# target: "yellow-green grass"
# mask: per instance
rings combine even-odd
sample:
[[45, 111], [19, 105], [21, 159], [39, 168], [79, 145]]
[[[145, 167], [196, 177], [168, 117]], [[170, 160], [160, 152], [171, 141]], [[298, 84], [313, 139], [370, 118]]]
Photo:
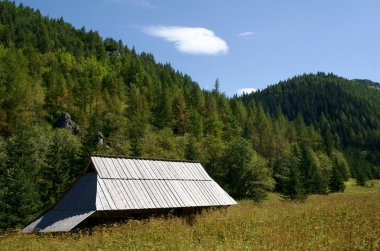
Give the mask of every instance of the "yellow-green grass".
[[346, 188], [345, 193], [350, 194], [358, 194], [367, 193], [365, 194], [372, 193], [380, 193], [380, 180], [372, 180], [367, 182], [365, 187], [360, 186], [356, 184], [356, 180], [354, 179], [350, 179], [349, 181], [344, 184], [346, 184]]
[[372, 187], [364, 188], [356, 186], [353, 181], [348, 181], [346, 193], [338, 193], [325, 196], [312, 196], [304, 203], [282, 201], [280, 196], [271, 194], [266, 202], [259, 204], [248, 201], [242, 201], [237, 205], [226, 209], [209, 211], [196, 216], [192, 224], [183, 218], [155, 218], [141, 221], [133, 220], [120, 224], [99, 226], [93, 229], [92, 233], [85, 231], [77, 231], [73, 233], [59, 234], [21, 234], [16, 231], [9, 231], [0, 235], [0, 250], [380, 250], [380, 181], [374, 181]]

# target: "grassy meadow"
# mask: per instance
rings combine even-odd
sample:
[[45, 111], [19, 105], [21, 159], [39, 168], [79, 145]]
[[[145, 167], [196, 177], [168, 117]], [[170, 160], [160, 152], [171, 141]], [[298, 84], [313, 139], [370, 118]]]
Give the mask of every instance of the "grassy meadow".
[[182, 218], [154, 218], [146, 220], [133, 220], [123, 223], [96, 227], [90, 232], [85, 230], [62, 234], [33, 234], [29, 235], [21, 234], [16, 231], [10, 231], [0, 234], [0, 250], [148, 250], [380, 250], [380, 181], [374, 181], [366, 188], [356, 186], [354, 182], [350, 180], [347, 184], [346, 192], [333, 194], [326, 196], [311, 196], [305, 203], [289, 202], [283, 201], [277, 194], [271, 194], [268, 200], [260, 204], [256, 204], [250, 201], [241, 201], [238, 205], [225, 209], [208, 211], [196, 216], [192, 223]]

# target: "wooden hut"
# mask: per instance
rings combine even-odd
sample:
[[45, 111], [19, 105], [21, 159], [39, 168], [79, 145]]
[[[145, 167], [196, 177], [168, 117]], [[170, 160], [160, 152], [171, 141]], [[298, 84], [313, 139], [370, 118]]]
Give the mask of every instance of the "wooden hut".
[[73, 186], [52, 209], [22, 230], [23, 233], [42, 232], [66, 232], [71, 230], [81, 223], [94, 217], [127, 215], [133, 213], [177, 209], [188, 210], [201, 208], [227, 206], [236, 204], [235, 200], [228, 195], [206, 172], [199, 162], [129, 158], [119, 157], [111, 157], [93, 156], [85, 174], [77, 180]]

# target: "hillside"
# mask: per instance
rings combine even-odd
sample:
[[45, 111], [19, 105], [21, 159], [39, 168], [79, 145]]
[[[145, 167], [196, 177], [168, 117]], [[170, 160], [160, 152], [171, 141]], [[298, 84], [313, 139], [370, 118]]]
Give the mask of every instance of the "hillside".
[[[91, 154], [118, 155], [198, 160], [215, 180], [236, 199], [246, 198], [261, 201], [266, 198], [268, 191], [276, 190], [286, 198], [296, 200], [305, 200], [309, 194], [327, 194], [345, 190], [344, 181], [350, 177], [350, 167], [346, 158], [348, 150], [344, 153], [338, 140], [331, 144], [326, 132], [304, 124], [319, 120], [314, 111], [319, 103], [307, 103], [311, 114], [295, 117], [299, 110], [289, 106], [291, 116], [287, 118], [280, 113], [274, 117], [269, 106], [262, 101], [226, 97], [219, 89], [218, 80], [213, 91], [203, 90], [188, 75], [178, 72], [169, 64], [160, 64], [155, 62], [153, 55], [145, 53], [136, 53], [135, 49], [111, 38], [104, 39], [96, 32], [76, 29], [62, 19], [57, 20], [43, 17], [39, 11], [6, 1], [0, 1], [0, 185], [0, 230], [24, 225], [53, 205], [85, 168]], [[370, 147], [367, 133], [377, 133], [378, 119], [374, 108], [378, 103], [363, 105], [368, 97], [366, 91], [360, 91], [361, 99], [343, 99], [348, 107], [344, 114], [348, 117], [356, 106], [364, 106], [363, 115], [356, 123], [359, 129], [366, 128], [367, 134], [359, 140], [347, 140], [343, 145], [361, 152]], [[377, 159], [376, 150], [368, 152], [359, 162], [367, 164], [364, 169], [351, 164], [352, 175], [360, 179], [360, 184], [365, 185], [366, 178], [375, 178], [375, 172], [367, 172], [373, 165], [368, 164], [370, 153]], [[345, 132], [349, 129], [337, 127], [335, 117], [325, 111], [326, 124]], [[333, 82], [346, 80], [334, 76]], [[256, 94], [262, 95], [276, 86]], [[373, 149], [379, 145], [375, 139]], [[296, 99], [302, 105], [302, 99]], [[369, 115], [371, 109], [374, 116]]]
[[353, 170], [354, 176], [357, 168], [362, 169], [366, 169], [365, 175], [369, 178], [379, 177], [380, 171], [379, 165], [380, 161], [380, 157], [378, 149], [380, 149], [380, 89], [377, 83], [367, 80], [349, 80], [330, 74], [319, 73], [317, 74], [307, 74], [286, 80], [251, 95], [247, 95], [242, 98], [246, 104], [253, 100], [258, 103], [263, 105], [266, 111], [277, 116], [281, 111], [289, 120], [294, 120], [298, 115], [302, 115], [306, 124], [315, 128], [319, 131], [328, 145], [332, 145], [339, 148], [343, 148], [352, 161]]

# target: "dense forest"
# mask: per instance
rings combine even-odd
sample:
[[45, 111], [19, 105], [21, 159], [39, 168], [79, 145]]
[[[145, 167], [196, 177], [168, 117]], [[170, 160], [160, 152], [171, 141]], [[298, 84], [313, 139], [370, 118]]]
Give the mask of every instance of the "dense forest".
[[[61, 19], [52, 19], [42, 16], [39, 11], [3, 0], [0, 5], [0, 230], [26, 224], [54, 204], [86, 167], [91, 154], [138, 156], [160, 158], [199, 160], [211, 176], [235, 198], [248, 198], [259, 201], [265, 198], [268, 191], [278, 191], [286, 199], [305, 200], [309, 194], [326, 194], [345, 190], [344, 183], [352, 174], [363, 186], [366, 179], [379, 178], [379, 140], [379, 91], [377, 86], [361, 83], [323, 74], [301, 76], [272, 87], [252, 95], [229, 98], [220, 91], [220, 82], [216, 80], [213, 90], [203, 90], [188, 75], [178, 72], [169, 64], [156, 63], [152, 54], [138, 53], [121, 42], [110, 38], [103, 39], [97, 32], [75, 28]], [[306, 84], [310, 94], [315, 90], [318, 97], [305, 99], [302, 86]], [[70, 119], [70, 128], [60, 128], [57, 122], [64, 117]], [[336, 98], [334, 88], [341, 88], [344, 94]]]
[[351, 174], [363, 184], [369, 179], [380, 179], [380, 84], [367, 80], [348, 80], [332, 74], [318, 73], [298, 76], [269, 87], [262, 91], [241, 97], [246, 105], [252, 100], [262, 105], [266, 111], [275, 116], [284, 115], [290, 120], [294, 120], [297, 116], [302, 115], [306, 124], [315, 128], [322, 137], [329, 153], [331, 147], [341, 149], [345, 154], [351, 167]]

